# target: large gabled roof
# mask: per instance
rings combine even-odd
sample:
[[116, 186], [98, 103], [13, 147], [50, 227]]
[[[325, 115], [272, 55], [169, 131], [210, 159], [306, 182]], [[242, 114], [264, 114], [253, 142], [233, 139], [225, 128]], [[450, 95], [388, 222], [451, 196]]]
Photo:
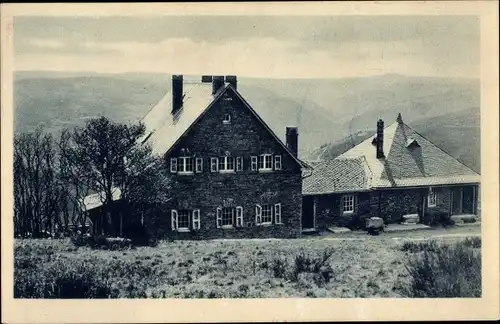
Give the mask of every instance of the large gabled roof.
[[368, 167], [372, 174], [372, 179], [370, 187], [375, 188], [405, 187], [473, 183], [479, 183], [480, 175], [447, 153], [404, 123], [399, 114], [397, 121], [384, 129], [384, 142], [383, 146], [385, 158], [377, 159], [376, 154], [376, 146], [373, 142], [376, 134], [339, 156], [338, 159], [366, 157]]
[[182, 108], [173, 115], [171, 112], [172, 98], [171, 90], [167, 92], [163, 98], [149, 111], [143, 119], [146, 128], [146, 132], [142, 140], [145, 143], [150, 145], [154, 153], [162, 155], [168, 153], [192, 127], [226, 91], [232, 90], [256, 118], [292, 158], [303, 167], [310, 168], [308, 164], [297, 158], [262, 119], [250, 105], [231, 84], [226, 83], [214, 94], [212, 94], [212, 84], [203, 82], [184, 82], [184, 95]]

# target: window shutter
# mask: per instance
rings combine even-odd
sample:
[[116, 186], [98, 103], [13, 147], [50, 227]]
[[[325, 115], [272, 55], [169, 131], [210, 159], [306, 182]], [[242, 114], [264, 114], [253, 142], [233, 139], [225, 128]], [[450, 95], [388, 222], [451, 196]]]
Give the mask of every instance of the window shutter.
[[241, 206], [237, 206], [236, 209], [236, 226], [238, 227], [242, 227], [243, 225], [243, 207]]
[[170, 172], [172, 173], [176, 173], [178, 168], [178, 164], [177, 157], [176, 159], [175, 157], [170, 159]]
[[193, 229], [195, 230], [199, 230], [200, 228], [200, 211], [199, 209], [195, 209], [194, 211], [193, 209], [193, 221], [192, 219]]
[[260, 225], [261, 224], [261, 220], [262, 208], [261, 206], [257, 204], [256, 207], [256, 217], [255, 219], [256, 225]]
[[251, 171], [257, 171], [257, 156], [251, 156]]
[[216, 157], [212, 157], [211, 160], [211, 172], [218, 172], [218, 158]]
[[176, 231], [178, 228], [178, 214], [176, 210], [172, 210], [171, 213], [171, 225], [172, 231]]
[[222, 226], [222, 209], [221, 207], [217, 207], [217, 216], [216, 214], [217, 219], [216, 220], [217, 224], [217, 228], [221, 228]]
[[197, 159], [196, 157], [196, 161], [195, 170], [197, 173], [202, 173], [203, 171], [203, 158], [198, 157]]
[[276, 205], [275, 203], [274, 209], [275, 223], [278, 224], [282, 224], [281, 213], [281, 205], [282, 204], [278, 203]]
[[277, 170], [281, 170], [282, 168], [282, 166], [281, 155], [275, 155], [274, 158], [274, 169]]
[[236, 171], [242, 171], [243, 169], [243, 156], [242, 158], [241, 156], [236, 158]]

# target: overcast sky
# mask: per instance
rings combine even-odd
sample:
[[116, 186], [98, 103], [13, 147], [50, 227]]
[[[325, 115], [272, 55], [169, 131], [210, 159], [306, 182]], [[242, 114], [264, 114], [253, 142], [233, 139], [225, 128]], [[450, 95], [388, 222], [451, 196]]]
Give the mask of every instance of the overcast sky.
[[353, 77], [394, 73], [419, 76], [462, 77], [479, 77], [479, 19], [473, 16], [340, 16], [322, 17], [202, 16], [174, 16], [158, 18], [106, 17], [98, 18], [16, 17], [14, 21], [15, 70], [86, 71], [109, 73], [132, 72], [158, 72], [188, 74], [234, 74], [242, 76], [292, 78], [310, 77], [322, 78]]

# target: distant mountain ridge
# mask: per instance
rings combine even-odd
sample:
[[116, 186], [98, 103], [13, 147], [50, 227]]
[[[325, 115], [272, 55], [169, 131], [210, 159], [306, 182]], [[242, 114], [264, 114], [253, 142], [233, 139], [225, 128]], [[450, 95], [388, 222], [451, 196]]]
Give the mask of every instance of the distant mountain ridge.
[[[299, 155], [306, 159], [322, 144], [340, 141], [351, 133], [354, 137], [374, 128], [377, 119], [382, 118], [390, 123], [400, 111], [406, 123], [417, 125], [419, 120], [425, 120], [470, 109], [478, 111], [479, 103], [479, 79], [424, 78], [396, 75], [384, 75], [375, 77], [339, 79], [278, 79], [238, 78], [238, 90], [279, 137], [284, 140], [285, 126], [299, 126]], [[15, 73], [14, 81], [15, 132], [26, 132], [43, 123], [55, 135], [64, 127], [83, 124], [87, 118], [103, 115], [122, 122], [137, 122], [152, 108], [170, 88], [170, 75], [159, 73], [135, 73], [113, 74], [24, 71]], [[425, 123], [430, 125], [429, 136], [442, 137], [442, 143], [453, 142], [449, 135], [435, 130], [440, 125]], [[440, 138], [433, 138], [433, 142], [440, 142]], [[479, 142], [470, 144], [480, 147]], [[461, 157], [466, 153], [457, 151]], [[466, 124], [456, 126], [465, 128]]]

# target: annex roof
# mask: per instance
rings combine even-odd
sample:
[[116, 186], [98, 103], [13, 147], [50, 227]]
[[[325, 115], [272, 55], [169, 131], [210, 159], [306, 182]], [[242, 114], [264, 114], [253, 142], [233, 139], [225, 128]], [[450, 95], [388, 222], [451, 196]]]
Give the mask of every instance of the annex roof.
[[[83, 200], [83, 206], [85, 211], [88, 211], [99, 207], [102, 206], [103, 194], [104, 193], [95, 193], [84, 197]], [[121, 199], [121, 190], [118, 188], [113, 188], [112, 191], [112, 201], [116, 201]]]
[[376, 154], [376, 146], [372, 142], [376, 134], [339, 156], [338, 159], [355, 158], [365, 157], [369, 169], [372, 174], [370, 188], [379, 188], [439, 185], [474, 183], [479, 183], [480, 175], [447, 153], [404, 123], [399, 114], [397, 121], [384, 129], [384, 142], [383, 146], [385, 158], [377, 159]]
[[361, 191], [365, 191], [369, 189], [370, 173], [364, 157], [357, 158], [335, 159], [326, 160], [319, 162], [313, 164], [314, 169], [309, 177], [304, 178], [302, 191], [304, 195], [326, 194], [335, 193]]

